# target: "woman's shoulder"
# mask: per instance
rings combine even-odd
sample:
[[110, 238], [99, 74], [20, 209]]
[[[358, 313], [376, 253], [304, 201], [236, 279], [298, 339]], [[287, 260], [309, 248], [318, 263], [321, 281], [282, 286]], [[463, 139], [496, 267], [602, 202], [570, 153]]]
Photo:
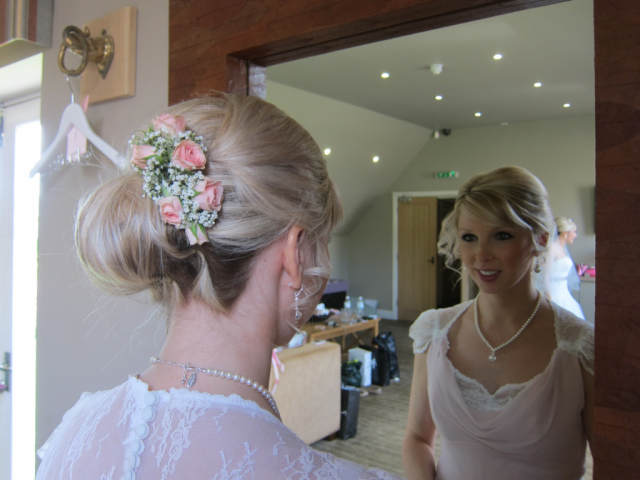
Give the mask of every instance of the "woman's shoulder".
[[578, 357], [584, 369], [593, 375], [594, 371], [595, 347], [594, 326], [586, 321], [579, 318], [570, 312], [559, 306], [552, 303], [552, 307], [554, 312], [556, 337], [558, 348]]
[[430, 342], [435, 339], [445, 337], [452, 323], [465, 311], [466, 311], [473, 302], [473, 299], [449, 308], [428, 310], [422, 313], [416, 320], [411, 327], [409, 335], [414, 341], [414, 353], [423, 353], [427, 348]]

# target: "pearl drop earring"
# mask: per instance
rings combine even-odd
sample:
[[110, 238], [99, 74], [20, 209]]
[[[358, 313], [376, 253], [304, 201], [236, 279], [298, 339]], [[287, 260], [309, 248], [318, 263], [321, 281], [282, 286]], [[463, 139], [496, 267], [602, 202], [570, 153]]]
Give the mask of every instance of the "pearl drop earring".
[[536, 258], [536, 262], [534, 268], [534, 272], [536, 273], [540, 273], [542, 269], [541, 268], [538, 258]]

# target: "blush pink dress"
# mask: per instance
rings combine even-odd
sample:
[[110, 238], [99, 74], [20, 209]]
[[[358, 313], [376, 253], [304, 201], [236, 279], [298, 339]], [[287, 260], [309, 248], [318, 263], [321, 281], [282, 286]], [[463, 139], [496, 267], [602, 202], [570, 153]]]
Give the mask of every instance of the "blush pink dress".
[[526, 383], [505, 385], [492, 395], [478, 382], [464, 375], [456, 369], [447, 357], [449, 346], [447, 332], [455, 320], [472, 305], [471, 301], [451, 308], [424, 312], [411, 327], [410, 335], [414, 340], [414, 353], [423, 353], [427, 348], [428, 384], [431, 413], [442, 440], [441, 454], [437, 467], [436, 480], [502, 480], [576, 480], [581, 478], [584, 472], [586, 441], [582, 420], [582, 412], [585, 402], [581, 365], [593, 375], [594, 345], [593, 326], [553, 304], [557, 346], [546, 369]]

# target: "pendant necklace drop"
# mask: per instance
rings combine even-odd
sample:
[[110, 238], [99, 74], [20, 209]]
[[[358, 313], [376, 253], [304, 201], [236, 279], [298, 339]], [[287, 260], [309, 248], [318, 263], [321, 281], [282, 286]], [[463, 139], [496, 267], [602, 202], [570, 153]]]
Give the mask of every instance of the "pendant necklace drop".
[[500, 345], [494, 348], [486, 339], [482, 333], [479, 325], [478, 316], [478, 302], [479, 294], [474, 301], [474, 315], [475, 325], [478, 333], [483, 342], [488, 346], [491, 351], [490, 357], [488, 357], [491, 362], [495, 362], [497, 358], [496, 356], [496, 352], [514, 341], [524, 330], [534, 318], [542, 302], [542, 296], [540, 292], [538, 292], [538, 300], [533, 312], [524, 324], [512, 338]]
[[180, 383], [186, 384], [189, 389], [195, 384], [197, 373], [202, 373], [207, 375], [219, 377], [238, 382], [252, 388], [262, 395], [269, 404], [278, 418], [280, 417], [278, 408], [272, 395], [267, 388], [249, 378], [242, 376], [233, 373], [215, 369], [207, 369], [190, 365], [188, 362], [186, 365], [175, 362], [169, 361], [156, 357], [150, 357], [150, 364], [162, 363], [171, 366], [179, 367], [183, 369], [183, 377]]

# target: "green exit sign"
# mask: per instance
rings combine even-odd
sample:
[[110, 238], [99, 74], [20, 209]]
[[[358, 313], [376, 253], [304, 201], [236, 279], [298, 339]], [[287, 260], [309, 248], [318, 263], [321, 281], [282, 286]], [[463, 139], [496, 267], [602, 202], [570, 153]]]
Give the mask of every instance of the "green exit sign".
[[458, 176], [459, 176], [457, 171], [447, 171], [445, 172], [437, 172], [435, 176], [437, 177], [435, 178], [458, 178]]

